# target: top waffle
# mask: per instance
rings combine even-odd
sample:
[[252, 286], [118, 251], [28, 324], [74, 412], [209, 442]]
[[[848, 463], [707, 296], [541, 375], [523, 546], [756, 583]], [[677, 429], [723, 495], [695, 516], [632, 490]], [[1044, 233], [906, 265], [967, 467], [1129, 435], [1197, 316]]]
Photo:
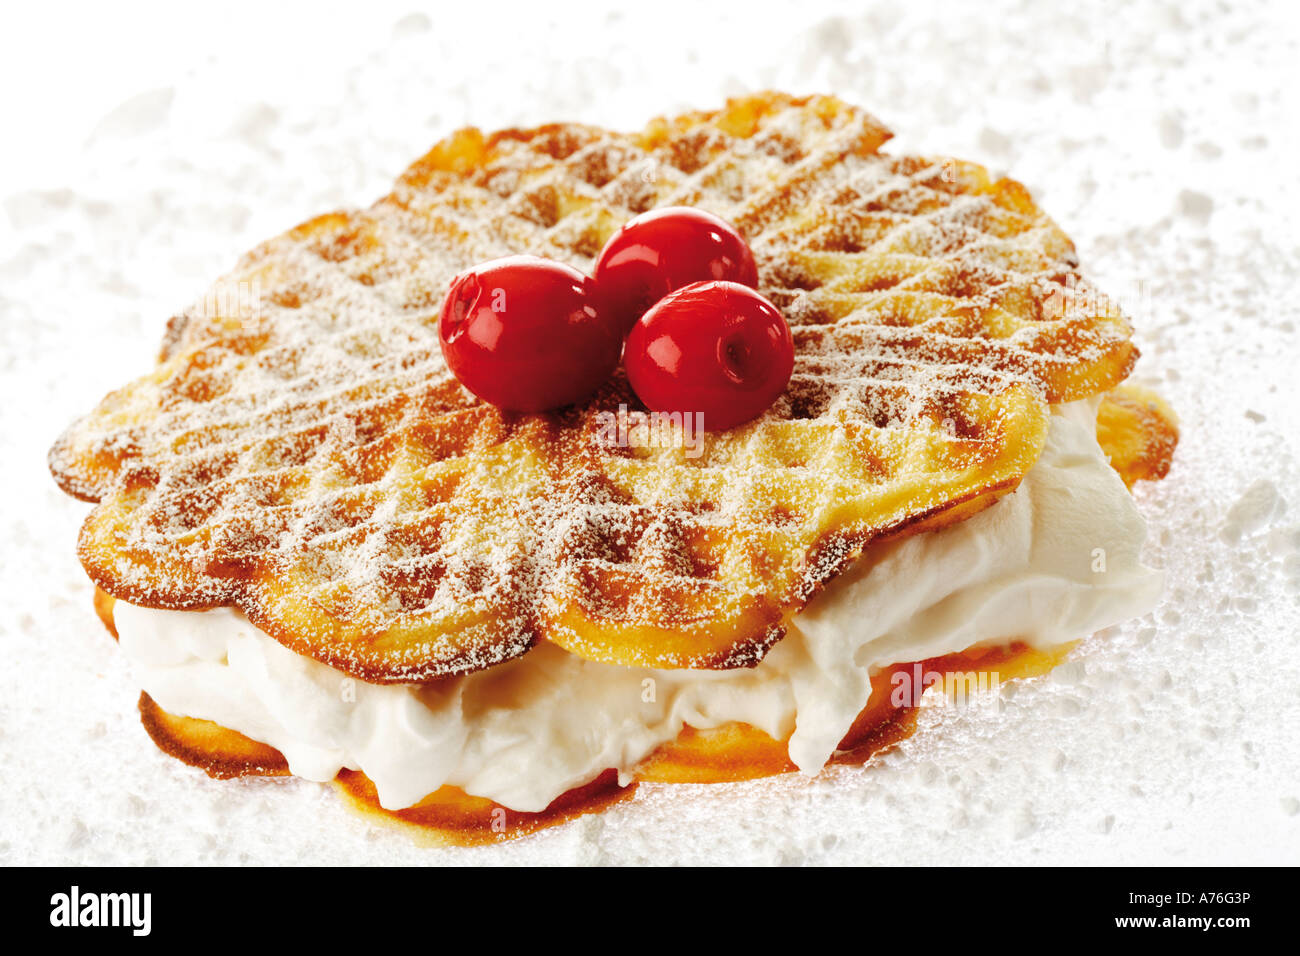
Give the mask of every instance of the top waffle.
[[[1049, 405], [1104, 391], [1126, 376], [1136, 356], [1125, 320], [1083, 285], [1071, 242], [1013, 180], [994, 181], [977, 165], [878, 154], [889, 133], [869, 115], [832, 98], [763, 94], [621, 134], [578, 125], [452, 134], [402, 175], [393, 192], [365, 211], [325, 214], [254, 250], [201, 304], [172, 320], [156, 370], [108, 396], [55, 443], [50, 466], [65, 491], [97, 502], [82, 531], [79, 555], [94, 582], [123, 600], [152, 607], [193, 608], [232, 603], [284, 645], [370, 682], [417, 681], [490, 667], [547, 638], [591, 659], [644, 666], [718, 668], [753, 665], [780, 636], [789, 617], [872, 540], [957, 521], [1014, 488], [1041, 451]], [[443, 294], [456, 271], [501, 255], [532, 252], [587, 269], [606, 238], [630, 216], [659, 205], [697, 205], [732, 221], [753, 246], [763, 293], [783, 310], [794, 331], [795, 371], [786, 394], [758, 421], [708, 438], [696, 456], [678, 429], [637, 429], [637, 402], [620, 372], [588, 404], [545, 415], [509, 415], [473, 399], [445, 369], [435, 322]]]

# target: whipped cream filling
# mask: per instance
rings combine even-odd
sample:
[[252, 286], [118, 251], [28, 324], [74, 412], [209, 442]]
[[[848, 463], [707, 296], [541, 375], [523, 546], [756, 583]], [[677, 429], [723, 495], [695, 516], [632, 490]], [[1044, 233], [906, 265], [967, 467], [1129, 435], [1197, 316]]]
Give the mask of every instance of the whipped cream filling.
[[956, 526], [878, 546], [833, 582], [794, 618], [786, 636], [757, 667], [730, 671], [662, 670], [623, 667], [582, 660], [545, 641], [513, 662], [435, 685], [371, 685], [288, 650], [229, 607], [194, 613], [148, 609], [117, 602], [114, 615], [121, 645], [143, 689], [168, 712], [217, 722], [282, 751], [294, 775], [325, 782], [345, 768], [363, 771], [374, 782], [383, 807], [400, 810], [448, 783], [520, 811], [541, 811], [558, 795], [614, 767], [626, 782], [639, 762], [689, 724], [703, 730], [740, 720], [788, 743], [790, 758], [805, 774], [820, 771], [867, 702], [870, 676], [881, 667], [1019, 639], [1039, 648], [1058, 645], [1150, 610], [1161, 595], [1162, 575], [1139, 563], [1146, 526], [1125, 486], [1109, 465], [1095, 438], [1096, 399], [1054, 407], [1044, 451], [1015, 492]]

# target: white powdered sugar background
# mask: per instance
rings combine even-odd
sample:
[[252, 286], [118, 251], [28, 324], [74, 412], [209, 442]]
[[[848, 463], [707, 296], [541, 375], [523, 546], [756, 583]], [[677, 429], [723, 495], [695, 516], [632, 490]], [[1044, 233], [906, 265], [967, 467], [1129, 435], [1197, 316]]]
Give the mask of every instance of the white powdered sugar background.
[[[0, 439], [6, 471], [0, 550], [0, 630], [6, 659], [0, 694], [0, 863], [1227, 863], [1300, 863], [1300, 403], [1296, 292], [1300, 276], [1298, 149], [1300, 22], [1288, 3], [1076, 3], [1063, 13], [1023, 0], [971, 5], [833, 5], [649, 4], [618, 14], [548, 4], [413, 11], [411, 3], [298, 8], [236, 3], [194, 15], [163, 5], [5, 12], [15, 51], [0, 68], [6, 148], [0, 158]], [[922, 732], [866, 766], [724, 786], [643, 786], [631, 802], [518, 842], [480, 849], [431, 850], [350, 813], [331, 787], [292, 780], [216, 782], [158, 752], [139, 725], [131, 676], [90, 608], [91, 589], [72, 551], [85, 507], [59, 493], [45, 470], [45, 451], [64, 425], [111, 388], [150, 368], [167, 317], [190, 303], [249, 246], [321, 211], [369, 203], [440, 136], [469, 122], [487, 129], [565, 119], [635, 129], [655, 114], [718, 106], [727, 95], [762, 88], [835, 93], [872, 111], [898, 134], [888, 151], [955, 154], [1018, 177], [1077, 243], [1085, 272], [1127, 308], [1143, 355], [1133, 380], [1159, 388], [1182, 417], [1183, 437], [1169, 478], [1136, 491], [1152, 530], [1147, 560], [1167, 570], [1166, 598], [1152, 615], [1092, 638], [1048, 678], [1004, 685], [994, 707], [922, 710]]]

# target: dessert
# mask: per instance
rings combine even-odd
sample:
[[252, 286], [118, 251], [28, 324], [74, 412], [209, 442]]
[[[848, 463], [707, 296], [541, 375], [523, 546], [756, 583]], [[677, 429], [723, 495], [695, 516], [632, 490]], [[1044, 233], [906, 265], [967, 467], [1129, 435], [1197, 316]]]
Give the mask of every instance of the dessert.
[[[336, 781], [359, 804], [463, 843], [512, 836], [626, 795], [635, 781], [737, 779], [862, 757], [905, 732], [918, 695], [891, 695], [891, 678], [923, 661], [930, 672], [1030, 673], [1051, 666], [1073, 639], [1151, 608], [1160, 580], [1138, 562], [1145, 530], [1124, 482], [1164, 476], [1177, 434], [1160, 402], [1120, 386], [1137, 359], [1125, 319], [1081, 279], [1072, 243], [1017, 184], [968, 163], [881, 154], [888, 133], [873, 117], [834, 98], [761, 94], [622, 134], [574, 125], [452, 134], [404, 173], [393, 192], [365, 211], [323, 215], [252, 251], [224, 281], [257, 285], [264, 305], [253, 317], [190, 310], [170, 321], [159, 365], [72, 425], [51, 450], [51, 470], [66, 492], [94, 502], [78, 551], [142, 683], [141, 718], [162, 748], [219, 776], [262, 772]], [[732, 226], [752, 252], [760, 294], [787, 323], [794, 357], [787, 384], [755, 417], [699, 434], [639, 400], [633, 364], [574, 390], [590, 396], [556, 409], [560, 391], [531, 407], [452, 375], [443, 320], [459, 301], [452, 279], [507, 256], [538, 256], [599, 279], [599, 254], [628, 220], [657, 207], [696, 207]], [[585, 342], [607, 357], [602, 335], [629, 324], [597, 291]]]

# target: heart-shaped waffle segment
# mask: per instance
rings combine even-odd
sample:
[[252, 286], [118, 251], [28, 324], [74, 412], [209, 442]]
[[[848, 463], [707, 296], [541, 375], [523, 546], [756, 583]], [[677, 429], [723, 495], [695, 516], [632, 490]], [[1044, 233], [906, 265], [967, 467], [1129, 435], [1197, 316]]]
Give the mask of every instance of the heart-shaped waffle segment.
[[[173, 609], [235, 604], [282, 644], [370, 682], [422, 681], [494, 666], [546, 638], [592, 660], [663, 667], [729, 668], [757, 663], [812, 594], [877, 538], [927, 530], [964, 518], [1015, 487], [1041, 451], [1049, 405], [1105, 391], [1126, 376], [1136, 356], [1125, 320], [1080, 279], [1071, 242], [1018, 185], [968, 163], [878, 154], [889, 133], [872, 117], [833, 98], [762, 94], [623, 134], [574, 125], [451, 135], [420, 160], [369, 210], [322, 215], [255, 249], [202, 302], [170, 323], [160, 364], [70, 427], [51, 451], [51, 470], [69, 493], [98, 502], [83, 527], [79, 555], [95, 583], [127, 602]], [[752, 424], [702, 438], [677, 424], [645, 420], [621, 373], [586, 404], [545, 415], [507, 415], [474, 399], [447, 373], [435, 326], [441, 298], [455, 272], [501, 254], [534, 253], [587, 269], [606, 238], [630, 216], [659, 205], [698, 205], [736, 224], [758, 259], [761, 291], [782, 309], [794, 330], [795, 372], [784, 397]]]

